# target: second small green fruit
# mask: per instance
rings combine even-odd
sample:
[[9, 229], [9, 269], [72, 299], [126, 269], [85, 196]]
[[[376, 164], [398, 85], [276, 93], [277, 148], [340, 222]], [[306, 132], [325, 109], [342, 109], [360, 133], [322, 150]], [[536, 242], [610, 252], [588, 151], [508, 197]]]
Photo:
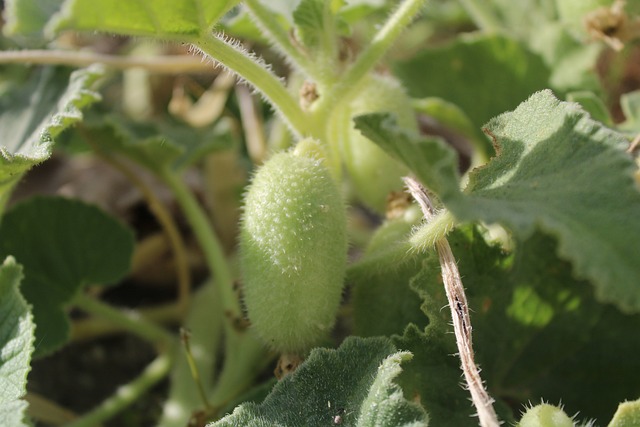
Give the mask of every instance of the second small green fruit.
[[[243, 275], [245, 304], [254, 330], [272, 348], [281, 352], [303, 352], [320, 342], [328, 333], [333, 325], [340, 302], [347, 258], [347, 240], [345, 207], [338, 187], [323, 161], [314, 156], [314, 147], [276, 154], [257, 171], [246, 197], [240, 240], [240, 258]], [[299, 144], [310, 144], [307, 140]]]
[[[368, 206], [379, 212], [385, 211], [387, 197], [390, 192], [403, 190], [403, 184], [401, 177], [408, 174], [409, 170], [403, 165], [391, 157], [374, 143], [362, 135], [352, 124], [347, 139], [342, 145], [342, 153], [347, 171], [356, 191], [356, 196]], [[410, 131], [417, 131], [417, 125], [415, 116], [410, 99], [399, 82], [391, 77], [372, 75], [365, 80], [360, 95], [350, 104], [350, 113], [352, 117], [365, 114], [387, 112], [393, 114], [401, 127]]]

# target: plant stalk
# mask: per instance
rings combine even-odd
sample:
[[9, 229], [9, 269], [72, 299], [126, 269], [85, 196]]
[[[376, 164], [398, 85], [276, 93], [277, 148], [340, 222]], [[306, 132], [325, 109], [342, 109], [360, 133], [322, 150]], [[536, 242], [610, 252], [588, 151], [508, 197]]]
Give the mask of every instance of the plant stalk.
[[360, 54], [355, 61], [335, 85], [331, 87], [325, 95], [321, 97], [316, 108], [320, 115], [329, 114], [338, 103], [349, 103], [358, 92], [358, 86], [361, 81], [384, 55], [399, 36], [419, 13], [426, 0], [404, 0], [375, 35], [369, 44]]
[[195, 45], [212, 58], [235, 73], [256, 88], [281, 115], [292, 131], [300, 136], [308, 135], [308, 118], [299, 105], [296, 98], [288, 92], [281, 79], [271, 72], [266, 65], [256, 58], [251, 56], [239, 46], [230, 41], [225, 41], [213, 34], [207, 33], [196, 41]]
[[[481, 427], [499, 427], [500, 423], [493, 407], [493, 400], [484, 387], [480, 374], [480, 370], [475, 362], [472, 340], [472, 328], [466, 296], [455, 258], [446, 237], [439, 237], [435, 242], [440, 262], [445, 290], [451, 312], [458, 351], [466, 383], [477, 411]], [[405, 182], [410, 192], [421, 208], [426, 221], [432, 220], [435, 211], [426, 190], [415, 180], [411, 178], [404, 178]]]
[[[191, 192], [176, 174], [168, 170], [162, 170], [161, 176], [165, 183], [171, 188], [187, 219], [204, 253], [207, 264], [217, 283], [224, 311], [228, 318], [227, 325], [235, 320], [242, 318], [240, 304], [233, 290], [233, 277], [226, 259], [223, 248], [209, 221], [209, 217]], [[225, 329], [230, 332], [229, 328]]]
[[128, 384], [119, 387], [113, 395], [105, 400], [97, 407], [83, 416], [72, 422], [66, 425], [66, 427], [93, 427], [111, 418], [139, 399], [144, 394], [168, 374], [172, 364], [172, 358], [170, 355], [174, 350], [173, 348], [168, 351], [160, 355], [146, 367], [142, 374]]
[[85, 67], [95, 63], [99, 63], [111, 68], [120, 69], [140, 68], [154, 73], [169, 74], [198, 73], [205, 73], [209, 74], [213, 71], [209, 65], [195, 58], [183, 55], [176, 55], [145, 58], [139, 57], [111, 55], [86, 52], [65, 51], [57, 50], [13, 50], [0, 52], [0, 64], [14, 63], [23, 64], [54, 65], [67, 65], [75, 67]]
[[161, 225], [170, 243], [175, 258], [178, 283], [178, 303], [179, 309], [182, 315], [186, 314], [188, 308], [191, 290], [191, 275], [185, 242], [172, 216], [153, 191], [134, 171], [123, 162], [108, 154], [101, 148], [91, 140], [88, 134], [86, 139], [97, 153], [107, 162], [113, 167], [123, 174], [142, 194], [147, 203], [149, 208]]
[[141, 316], [136, 310], [129, 310], [127, 311], [115, 308], [83, 293], [80, 293], [73, 299], [72, 304], [85, 311], [108, 320], [124, 329], [133, 333], [148, 341], [166, 346], [175, 345], [176, 339], [172, 334]]
[[274, 13], [264, 6], [262, 1], [257, 0], [245, 0], [244, 4], [247, 8], [256, 23], [267, 35], [277, 50], [281, 51], [284, 55], [287, 61], [291, 62], [299, 69], [309, 76], [314, 76], [314, 70], [312, 62], [293, 44], [289, 34], [280, 24], [275, 17]]

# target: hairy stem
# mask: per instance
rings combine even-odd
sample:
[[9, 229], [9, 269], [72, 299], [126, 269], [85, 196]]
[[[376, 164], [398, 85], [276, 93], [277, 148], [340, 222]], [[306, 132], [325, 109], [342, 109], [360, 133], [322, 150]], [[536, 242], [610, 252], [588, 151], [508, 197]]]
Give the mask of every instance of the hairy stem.
[[66, 427], [92, 427], [111, 418], [139, 399], [144, 394], [168, 374], [172, 364], [172, 359], [170, 355], [171, 351], [163, 353], [147, 366], [140, 376], [129, 383], [119, 387], [113, 395], [105, 400], [97, 407], [78, 419], [66, 425]]
[[124, 310], [115, 308], [85, 294], [80, 293], [73, 299], [72, 304], [85, 311], [108, 320], [124, 329], [133, 333], [148, 341], [166, 346], [174, 345], [176, 341], [175, 337], [169, 332], [143, 317], [136, 310]]
[[[485, 389], [480, 375], [480, 371], [475, 362], [472, 341], [472, 328], [466, 296], [455, 258], [446, 237], [441, 237], [435, 243], [440, 262], [445, 290], [451, 312], [458, 351], [464, 376], [482, 427], [499, 427], [499, 422], [493, 406], [493, 400]], [[410, 192], [421, 208], [425, 219], [430, 220], [434, 217], [434, 210], [426, 190], [416, 181], [411, 178], [404, 178]]]
[[292, 62], [297, 68], [303, 71], [306, 75], [314, 76], [314, 70], [312, 62], [293, 44], [289, 34], [278, 21], [275, 14], [266, 7], [258, 0], [245, 0], [244, 4], [250, 12], [256, 23], [266, 34], [274, 45], [276, 49], [282, 52], [288, 61]]
[[282, 81], [263, 64], [238, 47], [217, 37], [213, 34], [205, 34], [196, 42], [196, 46], [213, 59], [237, 74], [248, 82], [259, 91], [282, 117], [294, 133], [300, 136], [309, 134], [307, 115], [302, 110], [294, 96], [289, 93]]
[[339, 82], [329, 89], [327, 93], [320, 99], [316, 108], [322, 114], [328, 114], [337, 103], [348, 103], [357, 92], [359, 83], [384, 55], [399, 36], [420, 11], [426, 0], [404, 0], [373, 38], [369, 44], [360, 54], [341, 78]]
[[67, 65], [77, 67], [85, 67], [95, 63], [99, 63], [112, 68], [118, 69], [141, 68], [151, 72], [167, 74], [198, 73], [212, 73], [213, 71], [209, 65], [196, 58], [182, 55], [163, 56], [146, 58], [140, 57], [111, 55], [88, 52], [49, 50], [16, 50], [0, 52], [0, 64], [13, 63], [47, 65]]

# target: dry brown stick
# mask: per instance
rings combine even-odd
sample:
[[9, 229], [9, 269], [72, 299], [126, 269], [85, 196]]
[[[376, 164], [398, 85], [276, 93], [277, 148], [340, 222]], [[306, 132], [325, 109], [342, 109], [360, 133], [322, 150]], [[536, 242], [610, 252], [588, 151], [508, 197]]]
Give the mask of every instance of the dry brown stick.
[[207, 63], [196, 57], [183, 55], [170, 55], [148, 58], [133, 57], [74, 51], [52, 50], [11, 50], [0, 52], [0, 63], [14, 63], [48, 65], [67, 65], [79, 67], [84, 67], [96, 63], [100, 63], [112, 68], [120, 69], [137, 68], [142, 68], [155, 73], [171, 74], [192, 73], [205, 73], [209, 74], [217, 72]]
[[[474, 360], [474, 353], [472, 343], [472, 328], [470, 320], [468, 305], [464, 288], [451, 248], [446, 238], [442, 238], [435, 243], [439, 258], [445, 290], [451, 312], [458, 351], [464, 376], [482, 427], [498, 427], [500, 423], [493, 407], [493, 400], [485, 389], [480, 375], [480, 371]], [[404, 181], [410, 193], [420, 206], [424, 216], [427, 221], [434, 217], [435, 210], [424, 187], [413, 178], [407, 177]]]

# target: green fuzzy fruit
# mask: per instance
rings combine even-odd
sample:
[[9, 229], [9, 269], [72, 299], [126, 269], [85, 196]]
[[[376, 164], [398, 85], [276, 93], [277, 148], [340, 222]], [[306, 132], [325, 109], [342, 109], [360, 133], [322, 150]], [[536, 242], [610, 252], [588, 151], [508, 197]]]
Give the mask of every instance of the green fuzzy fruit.
[[575, 422], [560, 408], [556, 406], [544, 403], [545, 404], [540, 404], [528, 409], [523, 416], [518, 424], [518, 427], [573, 427]]
[[338, 187], [322, 160], [312, 156], [318, 150], [303, 148], [309, 141], [302, 141], [296, 151], [276, 154], [257, 171], [246, 197], [240, 237], [240, 258], [244, 284], [244, 300], [253, 329], [272, 349], [285, 353], [304, 352], [323, 339], [333, 326], [341, 298], [347, 255], [347, 240], [345, 207]]
[[[393, 191], [400, 191], [404, 187], [401, 177], [408, 174], [409, 170], [356, 130], [352, 123], [347, 137], [341, 147], [346, 169], [356, 191], [356, 196], [369, 207], [379, 212], [384, 212], [388, 194]], [[399, 82], [392, 78], [375, 75], [371, 75], [366, 80], [360, 96], [356, 98], [350, 106], [350, 113], [351, 117], [365, 114], [387, 112], [393, 114], [401, 127], [411, 131], [417, 131], [417, 123], [410, 99]]]

